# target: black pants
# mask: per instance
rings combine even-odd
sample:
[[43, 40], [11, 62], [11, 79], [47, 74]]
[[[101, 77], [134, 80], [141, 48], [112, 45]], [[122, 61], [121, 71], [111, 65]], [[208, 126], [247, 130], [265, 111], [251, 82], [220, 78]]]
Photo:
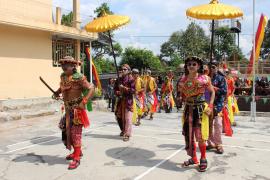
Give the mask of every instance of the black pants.
[[109, 100], [108, 104], [108, 108], [111, 108], [112, 100], [112, 98], [107, 99]]
[[112, 99], [112, 104], [111, 111], [114, 112], [115, 105], [116, 99], [114, 96]]

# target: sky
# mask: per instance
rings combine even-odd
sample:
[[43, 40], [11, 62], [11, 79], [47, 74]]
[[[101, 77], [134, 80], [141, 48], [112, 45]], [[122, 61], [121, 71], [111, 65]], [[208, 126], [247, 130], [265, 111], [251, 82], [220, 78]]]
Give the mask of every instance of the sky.
[[[91, 19], [90, 16], [95, 16], [94, 11], [98, 6], [104, 2], [108, 3], [112, 11], [116, 14], [130, 16], [132, 22], [116, 31], [115, 32], [115, 40], [121, 43], [123, 47], [133, 46], [134, 47], [150, 49], [157, 55], [160, 53], [160, 48], [161, 44], [167, 41], [172, 33], [179, 30], [185, 30], [187, 26], [191, 21], [186, 16], [185, 11], [192, 6], [209, 3], [209, 0], [81, 0], [81, 11], [82, 21], [85, 22]], [[242, 24], [242, 32], [240, 35], [240, 48], [247, 57], [252, 47], [253, 19], [253, 11], [252, 0], [218, 0], [222, 3], [232, 5], [241, 8], [244, 13], [244, 17], [240, 21]], [[256, 30], [257, 28], [261, 13], [263, 13], [270, 18], [270, 0], [256, 0]], [[72, 10], [72, 0], [53, 0], [53, 5], [62, 7], [64, 11]], [[209, 21], [205, 21], [195, 20], [195, 22], [204, 28], [208, 36], [209, 34]], [[229, 21], [222, 21], [221, 23], [229, 24]]]

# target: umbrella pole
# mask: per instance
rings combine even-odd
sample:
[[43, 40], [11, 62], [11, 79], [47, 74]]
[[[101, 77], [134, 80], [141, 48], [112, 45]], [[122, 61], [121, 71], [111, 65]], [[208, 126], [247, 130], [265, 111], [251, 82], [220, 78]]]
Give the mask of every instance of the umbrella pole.
[[213, 58], [213, 54], [215, 53], [213, 53], [214, 39], [214, 22], [215, 24], [214, 20], [212, 20], [211, 27], [211, 39], [210, 54], [210, 62], [212, 62]]
[[113, 45], [110, 31], [108, 31], [109, 35], [110, 42], [112, 50], [113, 58], [114, 58], [114, 62], [117, 74], [117, 78], [119, 78], [119, 74], [117, 65], [116, 58]]

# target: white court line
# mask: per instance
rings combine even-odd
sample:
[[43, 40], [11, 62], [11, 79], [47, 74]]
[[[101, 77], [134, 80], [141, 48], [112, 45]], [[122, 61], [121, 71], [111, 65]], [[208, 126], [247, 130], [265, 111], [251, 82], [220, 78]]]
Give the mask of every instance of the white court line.
[[222, 146], [226, 147], [235, 148], [243, 149], [247, 150], [262, 151], [266, 151], [270, 152], [270, 149], [259, 148], [247, 147], [239, 146], [229, 145], [223, 144]]
[[[170, 129], [166, 130], [156, 130], [147, 128], [143, 128], [143, 129], [139, 127], [135, 128], [132, 128], [136, 130], [146, 131], [153, 132], [166, 133], [170, 133], [177, 134], [181, 132], [182, 131], [172, 131], [175, 130], [175, 129], [168, 130]], [[119, 125], [107, 125], [107, 127], [116, 127]]]
[[[137, 137], [141, 137], [154, 139], [161, 140], [173, 141], [182, 142], [186, 142], [183, 140], [179, 139], [165, 138], [161, 138], [149, 136], [142, 135], [138, 134], [135, 134], [131, 136]], [[269, 151], [270, 153], [270, 149], [258, 148], [249, 147], [239, 146], [229, 145], [223, 144], [224, 147], [237, 148], [249, 150], [262, 151]], [[119, 133], [114, 131], [99, 130], [92, 130], [95, 131], [109, 133]]]
[[[164, 140], [169, 141], [167, 140], [181, 142], [184, 140], [177, 139], [163, 138], [155, 137], [151, 136], [147, 136], [138, 134], [132, 134], [131, 137], [141, 137], [155, 139], [160, 140]], [[92, 131], [102, 132], [109, 133], [113, 133], [117, 134], [118, 132], [113, 131], [101, 130], [97, 129], [99, 130], [94, 130]]]
[[31, 143], [31, 141], [33, 141], [43, 139], [54, 136], [58, 136], [62, 134], [60, 133], [53, 133], [55, 134], [47, 135], [41, 135], [44, 137], [40, 137], [33, 139], [31, 139], [19, 142], [12, 144], [6, 146], [7, 148], [21, 144], [27, 143]]
[[10, 147], [15, 146], [20, 144], [29, 143], [32, 141], [44, 139], [49, 137], [56, 136], [60, 135], [60, 133], [54, 133], [56, 134], [48, 135], [41, 135], [44, 137], [39, 137], [34, 139], [28, 140], [27, 140], [20, 142], [12, 144], [5, 146], [9, 148]]
[[[33, 144], [31, 145], [16, 149], [5, 152], [4, 154], [8, 154], [18, 151], [28, 149], [36, 146], [39, 145], [51, 142], [58, 140], [60, 140], [59, 137], [51, 140], [50, 140], [38, 143]], [[101, 126], [103, 127], [99, 127], [95, 129], [90, 129], [84, 132], [83, 134], [85, 134], [98, 129], [105, 127], [106, 126]]]
[[185, 148], [183, 147], [181, 148], [180, 149], [176, 151], [172, 154], [157, 164], [146, 171], [140, 175], [134, 178], [134, 180], [139, 180], [141, 179], [148, 174], [164, 163], [179, 153]]
[[5, 154], [9, 154], [17, 151], [28, 149], [38, 145], [44, 144], [50, 142], [52, 142], [60, 139], [58, 138], [54, 139], [51, 140], [47, 141], [46, 141], [39, 143], [34, 144], [24, 147], [20, 148], [5, 152]]
[[[157, 130], [146, 128], [142, 127], [144, 128], [134, 128], [134, 130], [145, 131], [153, 132], [166, 133], [166, 132], [168, 133], [177, 134], [181, 134], [181, 130], [179, 128], [179, 131], [175, 131], [175, 129], [171, 129], [171, 132], [169, 129], [165, 130]], [[270, 141], [264, 140], [258, 140], [246, 138], [232, 137], [223, 136], [223, 138], [228, 139], [233, 139], [237, 140], [250, 141], [257, 142], [270, 143]], [[118, 125], [107, 125], [107, 127], [118, 127]]]

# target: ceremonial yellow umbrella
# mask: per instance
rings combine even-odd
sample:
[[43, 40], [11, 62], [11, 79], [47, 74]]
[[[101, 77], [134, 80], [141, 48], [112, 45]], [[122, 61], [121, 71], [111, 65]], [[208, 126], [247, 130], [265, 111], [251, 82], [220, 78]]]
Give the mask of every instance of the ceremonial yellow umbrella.
[[239, 8], [232, 6], [219, 3], [219, 0], [211, 0], [209, 4], [201, 5], [192, 7], [192, 8], [187, 9], [186, 14], [188, 16], [196, 19], [205, 20], [212, 20], [212, 24], [211, 43], [211, 52], [210, 59], [212, 62], [213, 49], [214, 29], [214, 22], [215, 20], [226, 19], [231, 19], [238, 18], [243, 16], [243, 11]]
[[130, 18], [128, 16], [112, 15], [107, 14], [104, 12], [102, 16], [93, 20], [92, 22], [88, 23], [85, 27], [86, 31], [91, 32], [98, 32], [96, 33], [104, 32], [108, 32], [113, 55], [115, 65], [117, 73], [118, 78], [119, 76], [118, 69], [117, 67], [116, 58], [112, 41], [112, 39], [110, 31], [113, 30], [114, 30], [130, 22]]

